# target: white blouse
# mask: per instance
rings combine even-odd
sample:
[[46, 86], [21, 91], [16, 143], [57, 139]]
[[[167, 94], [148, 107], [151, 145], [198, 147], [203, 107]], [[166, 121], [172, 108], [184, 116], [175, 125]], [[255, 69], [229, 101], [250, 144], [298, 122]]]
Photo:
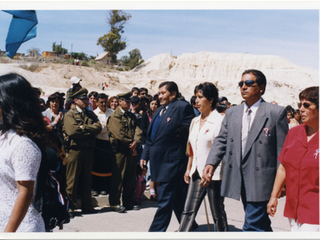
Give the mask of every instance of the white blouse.
[[35, 181], [35, 184], [33, 198], [26, 214], [23, 220], [17, 230], [17, 232], [45, 232], [45, 227], [44, 222], [40, 213], [34, 208], [34, 198], [36, 190], [36, 180], [41, 161], [41, 154], [40, 150], [32, 140], [24, 136], [19, 136], [14, 130], [9, 130], [0, 137], [0, 192], [1, 196], [0, 201], [0, 232], [2, 232], [7, 224], [18, 196], [17, 181]]
[[[201, 115], [193, 119], [190, 125], [190, 129], [188, 142], [190, 143], [192, 149], [193, 155], [193, 160], [191, 169], [190, 174], [190, 178], [197, 169], [201, 178], [202, 176], [202, 172], [206, 164], [206, 161], [215, 137], [218, 135], [220, 130], [222, 121], [224, 117], [215, 110], [211, 112], [201, 129], [200, 128], [200, 119]], [[212, 180], [222, 180], [221, 162], [216, 169], [212, 177]]]

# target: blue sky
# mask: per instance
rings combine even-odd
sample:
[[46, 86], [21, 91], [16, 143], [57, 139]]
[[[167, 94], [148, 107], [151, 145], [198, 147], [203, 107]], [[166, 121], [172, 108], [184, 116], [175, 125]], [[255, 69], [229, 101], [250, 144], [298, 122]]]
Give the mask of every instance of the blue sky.
[[[261, 55], [278, 55], [298, 65], [319, 69], [319, 10], [313, 10], [127, 10], [123, 11], [130, 13], [132, 17], [126, 26], [124, 36], [127, 41], [127, 48], [119, 53], [118, 58], [137, 48], [141, 51], [142, 58], [146, 60], [151, 57], [163, 53], [171, 53], [176, 56], [184, 53], [209, 52], [232, 53], [246, 53]], [[107, 10], [37, 10], [38, 24], [36, 38], [22, 44], [18, 52], [26, 53], [29, 48], [36, 47], [43, 51], [51, 51], [53, 42], [61, 44], [70, 51], [73, 43], [73, 52], [81, 52], [95, 56], [103, 52], [103, 48], [96, 45], [98, 38], [109, 31], [109, 27], [106, 22]], [[12, 15], [0, 11], [0, 49], [5, 50], [5, 39]]]

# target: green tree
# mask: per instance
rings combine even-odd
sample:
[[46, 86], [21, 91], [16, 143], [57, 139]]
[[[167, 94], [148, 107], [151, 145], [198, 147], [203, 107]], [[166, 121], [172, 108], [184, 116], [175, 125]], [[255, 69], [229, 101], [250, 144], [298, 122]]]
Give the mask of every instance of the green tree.
[[128, 66], [131, 69], [135, 68], [137, 66], [143, 62], [141, 54], [139, 49], [135, 48], [137, 49], [134, 49], [129, 52], [129, 56], [124, 56], [120, 59], [124, 65]]
[[68, 50], [62, 47], [62, 43], [59, 45], [55, 44], [57, 43], [55, 41], [52, 46], [52, 51], [57, 54], [64, 54], [68, 52]]
[[81, 53], [73, 52], [72, 55], [73, 58], [81, 60], [85, 60], [87, 58], [87, 54], [86, 54], [82, 52]]
[[117, 62], [117, 55], [120, 51], [125, 49], [126, 47], [126, 42], [122, 35], [120, 35], [124, 33], [123, 27], [124, 29], [124, 26], [131, 17], [131, 15], [121, 10], [110, 10], [108, 13], [107, 23], [109, 24], [110, 28], [110, 32], [106, 34], [99, 38], [97, 42], [97, 45], [101, 45], [105, 51], [110, 53], [112, 62], [115, 63]]

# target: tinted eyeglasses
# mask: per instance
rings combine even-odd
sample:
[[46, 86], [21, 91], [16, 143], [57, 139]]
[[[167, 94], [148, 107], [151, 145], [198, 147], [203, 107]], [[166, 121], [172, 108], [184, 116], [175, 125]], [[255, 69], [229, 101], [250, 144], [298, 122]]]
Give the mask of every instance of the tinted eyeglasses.
[[252, 80], [247, 80], [245, 81], [240, 81], [239, 83], [239, 87], [241, 87], [245, 84], [248, 88], [249, 87], [256, 83], [256, 81]]
[[298, 103], [298, 108], [301, 108], [302, 106], [306, 109], [310, 107], [312, 104], [313, 103], [306, 103], [308, 102], [300, 103], [302, 102]]

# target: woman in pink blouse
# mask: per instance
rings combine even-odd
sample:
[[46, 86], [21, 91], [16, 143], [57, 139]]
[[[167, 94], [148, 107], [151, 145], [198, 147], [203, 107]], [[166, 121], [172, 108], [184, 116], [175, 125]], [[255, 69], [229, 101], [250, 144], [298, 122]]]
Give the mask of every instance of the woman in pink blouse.
[[221, 182], [222, 178], [220, 169], [222, 167], [219, 165], [212, 177], [212, 181], [208, 187], [201, 187], [200, 184], [202, 173], [204, 167], [214, 139], [219, 133], [223, 117], [214, 109], [218, 100], [218, 91], [214, 84], [207, 82], [196, 86], [194, 92], [196, 96], [196, 105], [201, 114], [193, 119], [190, 126], [189, 136], [187, 150], [189, 157], [187, 168], [184, 177], [185, 181], [189, 186], [185, 206], [181, 218], [180, 226], [178, 231], [191, 231], [197, 227], [194, 221], [202, 201], [207, 193], [209, 199], [211, 211], [215, 226], [215, 231], [228, 231], [227, 217], [224, 208], [224, 199], [220, 194]]
[[319, 231], [319, 87], [311, 87], [302, 91], [299, 95], [300, 102], [299, 106], [301, 117], [303, 124], [289, 130], [283, 147], [279, 157], [280, 165], [278, 169], [270, 200], [267, 206], [267, 210], [270, 216], [274, 216], [277, 209], [277, 197], [285, 183], [286, 185], [286, 203], [284, 211], [284, 216], [289, 218], [289, 222], [291, 227], [291, 231]]

